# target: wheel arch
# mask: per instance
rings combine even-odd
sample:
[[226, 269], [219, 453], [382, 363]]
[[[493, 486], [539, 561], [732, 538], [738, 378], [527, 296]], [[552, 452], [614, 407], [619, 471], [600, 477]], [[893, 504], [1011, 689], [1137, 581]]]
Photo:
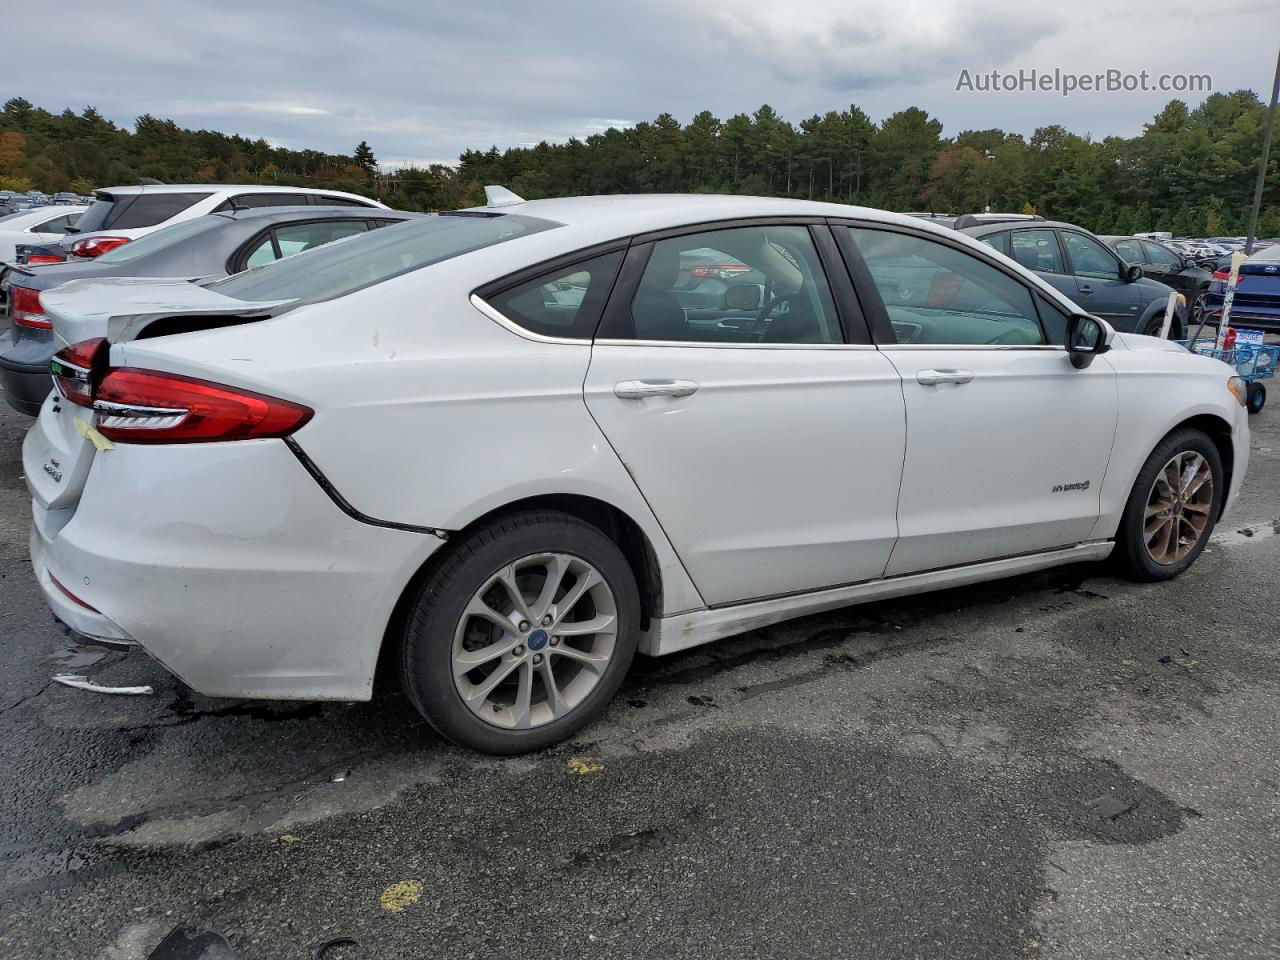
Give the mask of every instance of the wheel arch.
[[381, 642], [375, 681], [378, 686], [387, 686], [394, 674], [393, 664], [396, 645], [420, 585], [451, 552], [451, 543], [465, 537], [471, 532], [504, 517], [520, 513], [551, 510], [572, 516], [596, 527], [618, 545], [636, 578], [641, 600], [641, 630], [648, 630], [653, 619], [660, 617], [663, 611], [663, 585], [660, 561], [651, 540], [637, 521], [620, 508], [603, 500], [588, 495], [559, 493], [528, 496], [489, 510], [449, 534], [449, 542], [431, 554], [406, 582], [394, 606]]
[[1224, 474], [1224, 494], [1223, 503], [1225, 504], [1225, 492], [1231, 489], [1234, 472], [1234, 443], [1231, 425], [1223, 418], [1214, 414], [1202, 413], [1185, 419], [1166, 432], [1157, 444], [1176, 431], [1183, 429], [1196, 429], [1208, 435], [1217, 449], [1223, 466]]

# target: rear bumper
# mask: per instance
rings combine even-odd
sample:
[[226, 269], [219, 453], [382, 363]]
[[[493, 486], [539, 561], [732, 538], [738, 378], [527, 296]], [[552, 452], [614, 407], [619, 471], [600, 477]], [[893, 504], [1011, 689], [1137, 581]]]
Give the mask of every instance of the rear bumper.
[[[96, 455], [79, 505], [52, 512], [35, 503], [30, 554], [41, 589], [56, 617], [86, 636], [137, 643], [190, 686], [205, 695], [289, 699], [368, 700], [383, 634], [401, 592], [418, 568], [443, 541], [426, 534], [375, 527], [350, 518], [329, 499], [280, 440], [167, 447], [119, 446]], [[93, 609], [78, 604], [55, 585], [54, 578]]]

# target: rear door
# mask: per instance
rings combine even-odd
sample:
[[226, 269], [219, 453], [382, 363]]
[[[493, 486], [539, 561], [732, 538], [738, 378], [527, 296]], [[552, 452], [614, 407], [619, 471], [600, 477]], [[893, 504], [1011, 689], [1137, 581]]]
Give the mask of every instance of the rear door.
[[959, 245], [931, 235], [869, 225], [836, 229], [877, 342], [901, 375], [906, 407], [908, 441], [898, 509], [899, 538], [886, 572], [890, 576], [976, 562], [1070, 545], [1089, 538], [1099, 513], [1099, 491], [1117, 422], [1117, 390], [1114, 371], [1101, 359], [1084, 370], [1074, 369], [1061, 342], [1051, 342], [1044, 328], [1065, 331], [1065, 316], [1041, 318], [1041, 309], [1054, 309], [1010, 270]]
[[[827, 226], [792, 222], [708, 227], [633, 245], [597, 335], [584, 388], [587, 406], [655, 513], [706, 602], [723, 604], [881, 577], [897, 535], [895, 514], [905, 441], [902, 389], [894, 366], [870, 344], [847, 274], [840, 268]], [[679, 296], [682, 265], [709, 255], [720, 264], [743, 263], [762, 279], [764, 302], [712, 324], [690, 317]]]

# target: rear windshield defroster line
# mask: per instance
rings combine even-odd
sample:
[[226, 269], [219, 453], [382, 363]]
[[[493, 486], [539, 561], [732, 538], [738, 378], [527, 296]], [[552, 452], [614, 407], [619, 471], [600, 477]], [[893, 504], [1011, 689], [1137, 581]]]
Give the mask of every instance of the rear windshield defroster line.
[[246, 301], [292, 300], [305, 304], [333, 299], [389, 279], [452, 258], [510, 240], [562, 226], [554, 221], [513, 214], [483, 216], [444, 214], [418, 218], [347, 238], [208, 284], [209, 288], [223, 295]]

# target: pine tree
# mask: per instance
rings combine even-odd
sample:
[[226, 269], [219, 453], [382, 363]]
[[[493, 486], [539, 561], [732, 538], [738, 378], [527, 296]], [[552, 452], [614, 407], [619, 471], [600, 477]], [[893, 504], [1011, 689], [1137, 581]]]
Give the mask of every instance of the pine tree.
[[377, 171], [377, 164], [375, 156], [371, 148], [363, 139], [357, 146], [353, 154], [353, 158], [356, 165], [362, 169], [368, 177], [372, 177]]

